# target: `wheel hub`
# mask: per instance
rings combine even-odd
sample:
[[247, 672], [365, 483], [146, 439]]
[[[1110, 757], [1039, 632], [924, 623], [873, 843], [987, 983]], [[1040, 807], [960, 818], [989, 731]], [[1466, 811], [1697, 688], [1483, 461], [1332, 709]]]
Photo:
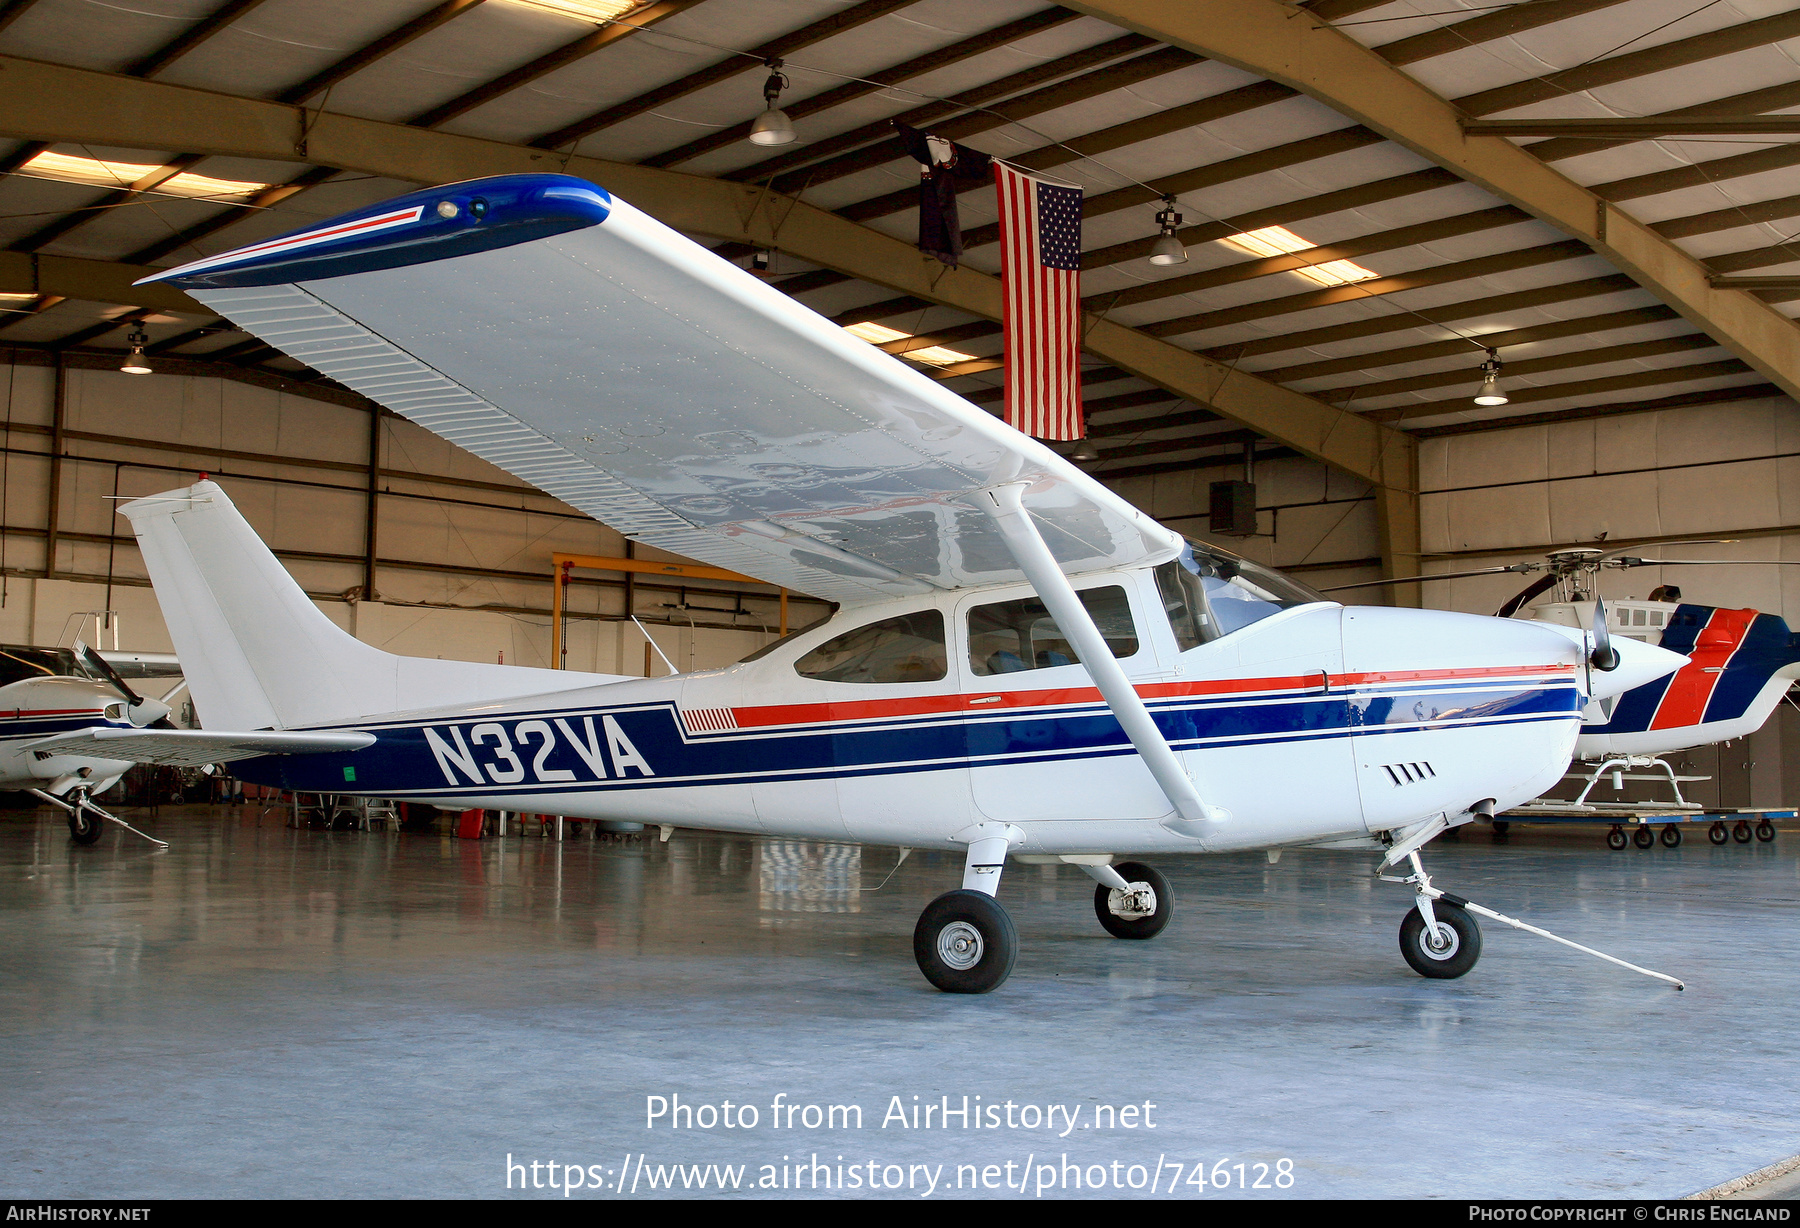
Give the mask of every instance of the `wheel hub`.
[[1156, 893], [1149, 883], [1140, 881], [1128, 884], [1128, 890], [1112, 889], [1108, 898], [1108, 909], [1114, 915], [1127, 920], [1140, 920], [1154, 915], [1157, 909]]
[[975, 967], [981, 960], [986, 946], [978, 929], [966, 922], [957, 921], [945, 926], [938, 934], [937, 943], [938, 955], [945, 965], [960, 972]]
[[1424, 954], [1435, 960], [1446, 960], [1454, 956], [1460, 947], [1460, 939], [1457, 933], [1450, 925], [1439, 919], [1436, 924], [1436, 934], [1429, 928], [1423, 929], [1420, 934], [1420, 944]]

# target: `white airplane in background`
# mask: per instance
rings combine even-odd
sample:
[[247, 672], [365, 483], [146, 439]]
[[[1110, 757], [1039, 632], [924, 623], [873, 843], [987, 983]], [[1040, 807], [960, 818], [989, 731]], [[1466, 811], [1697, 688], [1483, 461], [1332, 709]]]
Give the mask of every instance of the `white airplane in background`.
[[[93, 803], [93, 796], [107, 791], [136, 761], [199, 767], [253, 753], [346, 748], [345, 735], [277, 735], [277, 743], [255, 734], [247, 741], [176, 729], [168, 719], [172, 709], [163, 701], [138, 695], [124, 679], [126, 672], [140, 678], [177, 677], [180, 665], [169, 654], [97, 651], [77, 640], [71, 649], [0, 644], [0, 790], [27, 792], [65, 812], [73, 841], [80, 846], [97, 843], [107, 820], [160, 846], [167, 843], [147, 835]], [[112, 748], [130, 743], [130, 753], [114, 754]]]
[[995, 895], [1007, 858], [1075, 863], [1094, 878], [1098, 920], [1117, 937], [1150, 938], [1172, 915], [1169, 882], [1153, 867], [1116, 856], [1319, 846], [1383, 851], [1379, 871], [1410, 860], [1415, 897], [1400, 929], [1403, 955], [1424, 976], [1462, 976], [1479, 956], [1480, 932], [1464, 901], [1432, 887], [1416, 851], [1442, 830], [1538, 795], [1562, 774], [1588, 697], [1614, 694], [1680, 667], [1682, 656], [1594, 631], [1434, 611], [1345, 608], [1278, 574], [1167, 530], [1046, 448], [592, 184], [559, 175], [518, 175], [433, 188], [159, 275], [267, 342], [642, 542], [838, 602], [837, 613], [726, 668], [647, 680], [399, 657], [365, 646], [330, 623], [281, 567], [214, 482], [125, 504], [198, 708], [223, 737], [360, 736], [361, 749], [242, 760], [239, 776], [284, 787], [749, 833], [963, 851], [963, 885], [927, 905], [913, 934], [918, 967], [942, 991], [987, 992], [1010, 974], [1018, 939]]

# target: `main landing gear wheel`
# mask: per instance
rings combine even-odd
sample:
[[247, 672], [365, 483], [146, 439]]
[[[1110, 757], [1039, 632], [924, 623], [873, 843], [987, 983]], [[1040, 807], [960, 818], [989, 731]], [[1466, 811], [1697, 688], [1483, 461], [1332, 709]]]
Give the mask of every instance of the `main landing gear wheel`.
[[1672, 848], [1677, 847], [1682, 843], [1683, 835], [1679, 827], [1673, 824], [1665, 824], [1660, 833], [1660, 841], [1666, 847]]
[[79, 807], [68, 815], [67, 820], [72, 839], [76, 844], [86, 846], [95, 844], [101, 837], [103, 821], [98, 815], [83, 807]]
[[1648, 849], [1653, 847], [1656, 838], [1653, 830], [1646, 826], [1640, 826], [1633, 834], [1633, 842], [1639, 849]]
[[1439, 939], [1434, 943], [1417, 908], [1409, 909], [1401, 923], [1399, 938], [1403, 957], [1416, 973], [1431, 979], [1451, 979], [1463, 976], [1477, 963], [1481, 949], [1481, 935], [1476, 920], [1462, 908], [1441, 897], [1433, 902], [1434, 916], [1438, 923]]
[[1755, 832], [1756, 839], [1760, 842], [1773, 842], [1776, 837], [1776, 829], [1771, 821], [1764, 819], [1756, 825]]
[[1000, 986], [1009, 976], [1017, 955], [1017, 934], [1010, 916], [997, 901], [983, 892], [965, 889], [949, 892], [932, 901], [921, 914], [914, 933], [914, 956], [923, 975], [939, 990], [952, 993], [987, 993]]
[[1709, 827], [1708, 836], [1711, 843], [1715, 845], [1722, 845], [1728, 842], [1730, 835], [1728, 828], [1723, 822], [1715, 822]]
[[1172, 917], [1173, 907], [1172, 891], [1166, 877], [1154, 867], [1140, 863], [1125, 862], [1112, 867], [1131, 887], [1130, 893], [1097, 883], [1094, 898], [1095, 912], [1102, 926], [1114, 937], [1124, 939], [1146, 939], [1154, 937], [1164, 929]]
[[1620, 851], [1627, 847], [1629, 840], [1622, 828], [1615, 824], [1606, 835], [1606, 842], [1609, 848], [1615, 851]]
[[1739, 819], [1733, 826], [1732, 831], [1733, 839], [1739, 843], [1749, 843], [1752, 838], [1752, 829], [1748, 821]]

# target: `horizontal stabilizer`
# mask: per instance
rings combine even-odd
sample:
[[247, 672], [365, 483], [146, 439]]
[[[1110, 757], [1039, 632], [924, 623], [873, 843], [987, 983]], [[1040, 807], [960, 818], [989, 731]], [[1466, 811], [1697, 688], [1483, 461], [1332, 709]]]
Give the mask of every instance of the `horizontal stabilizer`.
[[33, 752], [87, 755], [110, 760], [188, 767], [273, 755], [304, 754], [354, 751], [375, 743], [375, 735], [358, 731], [270, 731], [232, 732], [188, 730], [89, 728], [28, 744]]

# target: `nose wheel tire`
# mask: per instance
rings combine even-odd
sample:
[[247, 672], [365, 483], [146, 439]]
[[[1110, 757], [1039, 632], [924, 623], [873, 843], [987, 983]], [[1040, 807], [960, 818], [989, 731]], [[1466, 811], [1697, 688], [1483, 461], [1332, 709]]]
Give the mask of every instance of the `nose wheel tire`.
[[1654, 844], [1656, 839], [1654, 831], [1646, 826], [1640, 826], [1633, 834], [1633, 842], [1639, 849], [1650, 849]]
[[1666, 847], [1674, 848], [1679, 846], [1682, 842], [1683, 836], [1681, 830], [1674, 824], [1663, 825], [1660, 835], [1660, 841]]
[[1130, 893], [1101, 885], [1096, 886], [1094, 901], [1095, 912], [1103, 928], [1114, 937], [1124, 939], [1148, 939], [1160, 933], [1172, 918], [1173, 908], [1172, 890], [1165, 876], [1154, 867], [1140, 863], [1125, 862], [1112, 867], [1130, 884]]
[[1010, 975], [1017, 955], [1017, 934], [1010, 916], [998, 902], [983, 892], [965, 889], [949, 892], [932, 901], [921, 914], [914, 931], [914, 951], [917, 964], [928, 981], [939, 990], [951, 993], [985, 994], [1000, 986]]
[[1475, 966], [1481, 952], [1481, 935], [1477, 921], [1461, 907], [1443, 899], [1433, 901], [1433, 911], [1439, 927], [1439, 940], [1434, 942], [1425, 927], [1424, 920], [1416, 908], [1409, 909], [1402, 921], [1399, 935], [1402, 954], [1409, 966], [1420, 975], [1434, 979], [1453, 979], [1462, 976]]
[[101, 838], [103, 822], [99, 816], [84, 808], [79, 808], [68, 816], [67, 820], [72, 839], [76, 844], [85, 846], [94, 844]]

